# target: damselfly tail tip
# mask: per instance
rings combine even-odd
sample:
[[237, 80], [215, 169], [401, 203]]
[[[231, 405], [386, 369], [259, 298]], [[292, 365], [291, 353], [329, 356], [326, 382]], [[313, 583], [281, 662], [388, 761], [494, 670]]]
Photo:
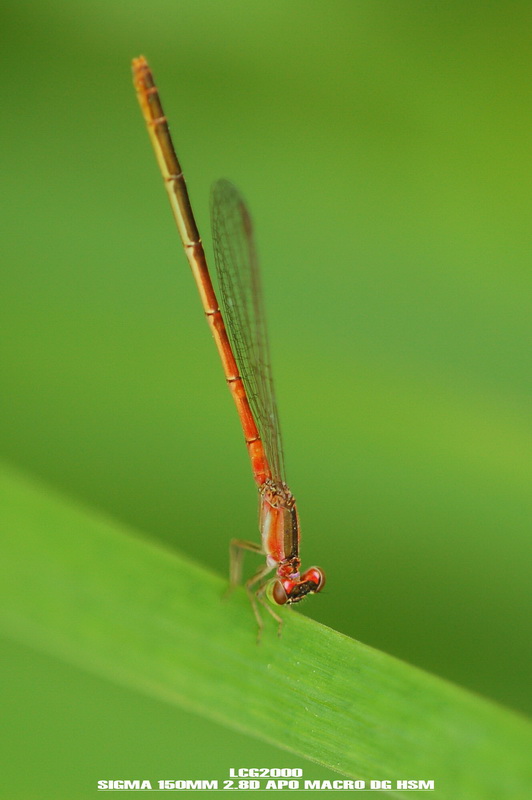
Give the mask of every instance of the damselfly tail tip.
[[132, 66], [134, 70], [136, 70], [141, 67], [146, 66], [147, 68], [147, 59], [142, 55], [137, 56], [139, 57], [134, 57], [132, 60]]
[[137, 89], [142, 88], [144, 82], [144, 78], [151, 72], [146, 58], [142, 55], [132, 59], [132, 69], [134, 82]]

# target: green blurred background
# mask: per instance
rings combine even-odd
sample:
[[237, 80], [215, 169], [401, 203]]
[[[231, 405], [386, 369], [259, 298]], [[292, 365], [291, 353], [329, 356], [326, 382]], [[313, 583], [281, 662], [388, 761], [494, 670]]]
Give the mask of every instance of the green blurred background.
[[[255, 218], [290, 485], [297, 495], [302, 522], [304, 562], [324, 565], [328, 590], [301, 609], [326, 624], [519, 710], [529, 711], [531, 496], [529, 189], [530, 4], [271, 0], [40, 1], [11, 0], [2, 7], [4, 109], [0, 155], [3, 180], [2, 369], [1, 455], [15, 465], [225, 575], [229, 537], [256, 538], [256, 495], [239, 426], [184, 258], [130, 82], [130, 58], [143, 52], [151, 60], [183, 164], [200, 229], [209, 247], [209, 186], [218, 177], [230, 177], [247, 197]], [[3, 798], [92, 797], [98, 777], [223, 777], [228, 766], [300, 766], [301, 761], [6, 640], [1, 667], [10, 758], [2, 771]], [[306, 777], [327, 777], [326, 771], [305, 763]]]

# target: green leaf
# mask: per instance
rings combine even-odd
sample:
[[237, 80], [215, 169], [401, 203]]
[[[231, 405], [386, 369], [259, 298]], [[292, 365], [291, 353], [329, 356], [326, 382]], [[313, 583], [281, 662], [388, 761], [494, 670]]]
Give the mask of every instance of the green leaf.
[[224, 601], [225, 581], [174, 553], [146, 541], [126, 527], [26, 479], [6, 468], [0, 470], [0, 521], [4, 574], [0, 591], [0, 625], [9, 634], [113, 680], [174, 703], [331, 768], [348, 777], [390, 779], [394, 789], [396, 779], [434, 779], [439, 798], [523, 798], [529, 794], [532, 744], [531, 725], [517, 715], [286, 609], [283, 638], [276, 637], [276, 626], [267, 618], [262, 644], [257, 647], [255, 624], [243, 590]]

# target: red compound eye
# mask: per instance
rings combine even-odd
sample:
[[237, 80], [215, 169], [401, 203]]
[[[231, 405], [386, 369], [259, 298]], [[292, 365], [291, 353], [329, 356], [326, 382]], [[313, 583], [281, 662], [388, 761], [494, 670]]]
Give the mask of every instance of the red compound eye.
[[279, 605], [285, 605], [288, 599], [288, 596], [283, 584], [280, 580], [276, 580], [273, 585], [271, 591], [271, 596], [275, 603]]
[[325, 584], [325, 574], [319, 567], [312, 567], [303, 574], [298, 580], [282, 579], [276, 579], [271, 585], [269, 592], [270, 598], [278, 605], [291, 604], [300, 602], [305, 596], [319, 592]]
[[301, 580], [303, 583], [308, 581], [316, 584], [316, 588], [310, 589], [314, 593], [320, 592], [323, 588], [326, 582], [325, 574], [321, 568], [315, 567], [311, 567], [302, 575]]

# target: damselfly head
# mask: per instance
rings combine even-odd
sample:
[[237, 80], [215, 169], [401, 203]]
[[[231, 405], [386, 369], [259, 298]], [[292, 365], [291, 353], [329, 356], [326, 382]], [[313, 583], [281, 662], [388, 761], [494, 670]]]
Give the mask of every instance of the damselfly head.
[[326, 580], [324, 571], [317, 567], [310, 567], [298, 580], [284, 579], [276, 579], [272, 581], [268, 589], [268, 596], [276, 605], [293, 604], [299, 602], [307, 595], [320, 592], [325, 584]]

